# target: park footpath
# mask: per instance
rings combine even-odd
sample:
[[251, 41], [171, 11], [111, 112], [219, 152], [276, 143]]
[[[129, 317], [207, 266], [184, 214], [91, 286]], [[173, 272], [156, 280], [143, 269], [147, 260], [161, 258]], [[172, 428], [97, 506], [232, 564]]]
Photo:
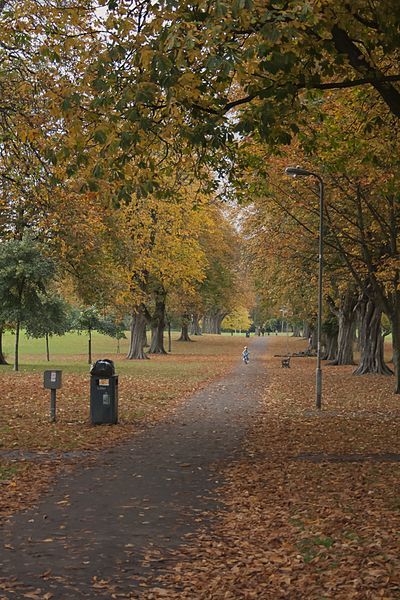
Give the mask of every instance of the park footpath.
[[223, 482], [220, 473], [226, 465], [243, 454], [241, 442], [258, 413], [267, 378], [263, 359], [266, 349], [266, 337], [250, 339], [250, 362], [247, 366], [240, 361], [227, 376], [212, 383], [192, 397], [168, 419], [134, 436], [129, 441], [98, 454], [95, 459], [59, 476], [52, 489], [30, 510], [16, 514], [7, 521], [1, 533], [0, 556], [0, 600], [29, 598], [33, 600], [69, 600], [83, 598], [140, 598], [144, 589], [153, 584], [161, 573], [173, 565], [173, 551], [184, 543], [185, 536], [212, 522], [214, 512], [219, 508], [216, 490]]

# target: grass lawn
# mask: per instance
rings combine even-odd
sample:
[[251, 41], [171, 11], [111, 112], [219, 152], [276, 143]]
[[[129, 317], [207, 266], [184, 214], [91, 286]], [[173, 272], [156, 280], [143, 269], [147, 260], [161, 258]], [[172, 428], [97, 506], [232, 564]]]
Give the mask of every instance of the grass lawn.
[[[148, 360], [126, 360], [128, 340], [122, 340], [120, 353], [116, 354], [116, 341], [100, 334], [93, 334], [93, 359], [108, 358], [114, 360], [119, 378], [119, 423], [115, 426], [92, 426], [89, 422], [89, 366], [87, 360], [87, 337], [73, 334], [51, 339], [51, 361], [47, 363], [44, 350], [44, 340], [31, 340], [22, 335], [20, 372], [14, 372], [11, 365], [0, 366], [1, 393], [0, 448], [0, 480], [3, 494], [0, 503], [0, 512], [10, 512], [30, 498], [32, 489], [38, 491], [51, 474], [57, 470], [59, 460], [50, 455], [48, 461], [39, 465], [29, 459], [21, 461], [10, 451], [36, 452], [94, 450], [117, 443], [128, 437], [145, 425], [163, 418], [186, 397], [230, 369], [234, 362], [240, 360], [244, 337], [209, 335], [196, 337], [193, 342], [177, 342], [178, 333], [174, 332], [171, 355], [153, 356]], [[43, 372], [46, 368], [63, 370], [61, 389], [57, 391], [57, 423], [49, 423], [50, 391], [43, 389]], [[12, 335], [6, 335], [4, 346], [8, 359], [12, 361]]]
[[[21, 372], [33, 372], [42, 371], [46, 369], [59, 368], [71, 372], [89, 373], [88, 357], [88, 336], [84, 334], [68, 333], [61, 337], [55, 336], [50, 339], [50, 363], [46, 359], [45, 340], [28, 338], [23, 332], [20, 339], [19, 358]], [[170, 357], [181, 356], [181, 357], [210, 356], [236, 353], [246, 338], [243, 333], [232, 336], [228, 334], [216, 335], [192, 336], [192, 343], [178, 342], [180, 332], [172, 332], [172, 345]], [[117, 351], [117, 340], [94, 331], [92, 335], [92, 361], [102, 358], [110, 358], [115, 362], [118, 373], [147, 373], [153, 369], [156, 375], [160, 370], [160, 363], [155, 367], [153, 361], [160, 359], [168, 363], [164, 357], [151, 357], [151, 361], [126, 361], [129, 344], [129, 332], [126, 332], [127, 339], [120, 340], [119, 354]], [[9, 365], [0, 367], [2, 373], [12, 369], [14, 350], [14, 336], [8, 332], [3, 337], [3, 350]], [[165, 348], [169, 347], [166, 335], [165, 337]]]

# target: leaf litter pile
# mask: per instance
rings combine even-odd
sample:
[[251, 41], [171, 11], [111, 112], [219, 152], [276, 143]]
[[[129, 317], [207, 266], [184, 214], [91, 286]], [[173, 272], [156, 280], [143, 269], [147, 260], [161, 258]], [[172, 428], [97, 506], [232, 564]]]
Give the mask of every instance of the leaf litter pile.
[[[91, 426], [88, 419], [89, 407], [89, 376], [67, 370], [63, 375], [62, 388], [57, 391], [57, 423], [49, 423], [50, 391], [43, 389], [43, 372], [5, 372], [2, 376], [2, 397], [0, 431], [0, 518], [30, 506], [48, 487], [56, 473], [61, 469], [72, 469], [75, 463], [90, 459], [97, 451], [123, 441], [145, 427], [166, 417], [187, 397], [228, 371], [240, 355], [242, 339], [238, 337], [205, 336], [194, 344], [178, 346], [181, 354], [154, 357], [149, 361], [119, 361], [122, 372], [119, 378], [119, 423], [115, 426]], [[62, 360], [67, 365], [73, 357], [67, 356]]]
[[[176, 555], [176, 563], [141, 595], [147, 600], [162, 598], [189, 600], [285, 599], [334, 600], [400, 599], [400, 477], [399, 397], [393, 394], [394, 378], [372, 375], [357, 377], [352, 375], [353, 367], [323, 366], [323, 409], [319, 415], [315, 409], [315, 358], [292, 358], [290, 369], [281, 369], [281, 359], [273, 356], [283, 351], [283, 338], [270, 339], [267, 364], [270, 384], [266, 392], [260, 418], [248, 435], [242, 459], [229, 465], [225, 472], [225, 483], [219, 494], [223, 507], [216, 524], [190, 536]], [[303, 350], [305, 342], [290, 339], [292, 351]]]

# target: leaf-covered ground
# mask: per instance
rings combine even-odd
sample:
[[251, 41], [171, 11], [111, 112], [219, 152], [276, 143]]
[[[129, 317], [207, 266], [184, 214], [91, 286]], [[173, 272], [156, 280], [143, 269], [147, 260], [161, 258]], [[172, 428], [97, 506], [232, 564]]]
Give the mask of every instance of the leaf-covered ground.
[[[204, 336], [191, 343], [175, 343], [172, 355], [152, 357], [150, 361], [128, 361], [108, 351], [107, 356], [115, 360], [119, 379], [119, 422], [117, 426], [91, 426], [88, 421], [89, 411], [89, 379], [86, 355], [56, 354], [56, 361], [39, 363], [37, 354], [25, 355], [21, 372], [15, 373], [8, 367], [2, 367], [1, 382], [0, 459], [0, 516], [8, 515], [17, 510], [29, 506], [48, 486], [54, 474], [61, 468], [70, 468], [76, 461], [89, 460], [91, 453], [124, 440], [149, 424], [163, 418], [177, 406], [183, 399], [230, 369], [233, 362], [239, 359], [244, 338], [225, 336]], [[43, 389], [43, 369], [59, 368], [63, 370], [62, 389], [57, 392], [57, 423], [49, 423], [50, 392]], [[103, 357], [96, 354], [95, 359]]]
[[[284, 352], [285, 339], [271, 337], [267, 365], [270, 375], [270, 384], [266, 390], [262, 415], [249, 434], [243, 459], [230, 465], [226, 472], [226, 484], [220, 493], [225, 507], [216, 526], [188, 539], [177, 558], [178, 562], [160, 581], [142, 596], [148, 600], [159, 598], [186, 600], [290, 599], [325, 600], [400, 599], [400, 461], [400, 398], [393, 394], [394, 378], [382, 376], [353, 377], [351, 367], [324, 367], [323, 392], [323, 409], [319, 415], [315, 409], [315, 358], [293, 358], [290, 370], [281, 368], [280, 358], [272, 356]], [[290, 339], [290, 351], [304, 349], [305, 341]]]

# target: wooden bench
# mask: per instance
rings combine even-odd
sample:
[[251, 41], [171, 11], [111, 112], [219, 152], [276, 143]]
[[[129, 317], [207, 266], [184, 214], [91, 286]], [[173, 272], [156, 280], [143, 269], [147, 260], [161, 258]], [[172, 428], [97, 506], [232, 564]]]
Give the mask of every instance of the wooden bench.
[[281, 364], [282, 368], [290, 368], [290, 365], [291, 357], [287, 357], [282, 359]]

